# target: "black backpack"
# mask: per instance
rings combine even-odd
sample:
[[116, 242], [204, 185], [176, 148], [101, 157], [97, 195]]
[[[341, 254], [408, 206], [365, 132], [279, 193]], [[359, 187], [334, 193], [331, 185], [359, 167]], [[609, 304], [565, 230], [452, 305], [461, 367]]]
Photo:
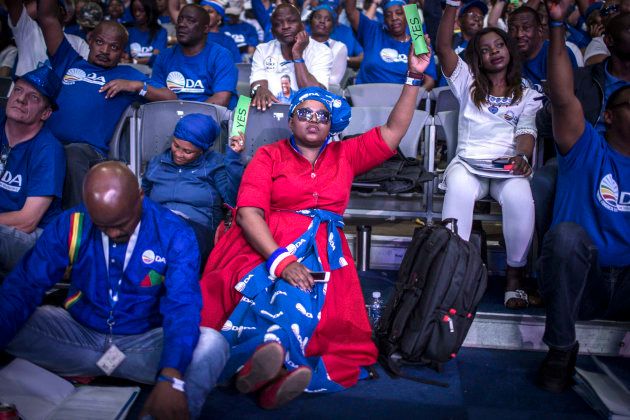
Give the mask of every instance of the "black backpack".
[[[473, 321], [478, 304], [486, 290], [487, 282], [487, 271], [475, 246], [458, 237], [456, 219], [448, 219], [433, 225], [416, 228], [411, 242], [402, 260], [395, 291], [387, 304], [383, 316], [376, 329], [375, 336], [379, 352], [379, 362], [391, 376], [405, 378], [441, 386], [449, 386], [444, 383], [406, 375], [400, 370], [403, 364], [425, 365], [441, 371], [442, 364], [455, 357], [461, 346]], [[452, 223], [453, 231], [446, 227], [447, 223]]]

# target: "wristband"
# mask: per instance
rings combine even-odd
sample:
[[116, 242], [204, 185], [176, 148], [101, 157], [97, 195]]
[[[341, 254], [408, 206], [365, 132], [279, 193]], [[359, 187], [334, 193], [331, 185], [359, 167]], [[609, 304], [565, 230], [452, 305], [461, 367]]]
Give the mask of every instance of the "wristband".
[[549, 20], [548, 25], [550, 28], [563, 27], [564, 27], [564, 21]]
[[265, 264], [266, 266], [267, 272], [268, 270], [271, 274], [271, 267], [272, 265], [278, 257], [279, 256], [284, 253], [288, 253], [287, 249], [283, 247], [280, 247], [273, 252], [267, 260]]
[[458, 8], [461, 6], [461, 1], [455, 0], [446, 0], [446, 2], [445, 3], [450, 6]]
[[138, 92], [139, 96], [145, 97], [148, 91], [148, 86], [146, 80], [145, 82], [144, 80], [142, 89]]
[[405, 84], [407, 85], [414, 86], [418, 86], [418, 87], [422, 86], [422, 79], [418, 79], [410, 77], [407, 77], [406, 80]]
[[520, 156], [528, 165], [530, 164], [528, 159], [526, 155], [522, 153], [521, 154], [517, 154], [517, 156]]
[[305, 60], [303, 59], [295, 59], [294, 58], [293, 63], [305, 63]]
[[164, 375], [159, 375], [157, 379], [158, 382], [162, 381], [166, 382], [170, 382], [172, 384], [172, 388], [178, 391], [185, 393], [185, 382], [182, 380], [177, 378], [171, 377]]
[[281, 277], [282, 273], [286, 267], [292, 263], [297, 261], [297, 257], [296, 256], [292, 254], [280, 261], [275, 268], [274, 273], [275, 278]]
[[415, 79], [422, 80], [424, 79], [424, 74], [410, 71], [407, 71], [407, 77]]

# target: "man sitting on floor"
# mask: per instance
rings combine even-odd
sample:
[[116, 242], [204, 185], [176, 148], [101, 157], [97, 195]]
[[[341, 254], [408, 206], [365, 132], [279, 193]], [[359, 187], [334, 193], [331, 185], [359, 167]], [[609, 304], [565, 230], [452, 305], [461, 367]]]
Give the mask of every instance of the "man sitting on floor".
[[44, 125], [46, 121], [57, 108], [56, 98], [61, 88], [61, 80], [47, 67], [41, 67], [25, 74], [17, 80], [8, 100], [6, 108], [6, 120], [0, 126], [0, 144], [1, 148], [0, 163], [0, 280], [7, 275], [23, 255], [34, 245], [42, 230], [61, 210], [60, 203], [66, 166], [63, 147]]
[[[93, 167], [86, 176], [84, 187], [84, 204], [60, 215], [45, 231], [32, 250], [17, 266], [0, 287], [0, 348], [64, 376], [91, 376], [107, 374], [149, 384], [156, 383], [144, 406], [144, 412], [159, 418], [185, 418], [188, 410], [193, 418], [198, 416], [208, 393], [213, 387], [228, 358], [228, 345], [220, 333], [209, 328], [199, 329], [201, 298], [198, 282], [199, 252], [193, 231], [176, 214], [144, 197], [134, 174], [121, 162], [104, 162]], [[37, 307], [47, 290], [62, 279], [68, 271], [70, 278], [70, 288], [63, 308], [48, 306]], [[102, 364], [105, 359], [111, 366], [111, 372]]]
[[552, 227], [545, 236], [542, 252], [542, 274], [540, 280], [540, 289], [547, 307], [544, 341], [550, 349], [539, 370], [537, 383], [544, 389], [559, 392], [567, 388], [571, 383], [579, 347], [575, 332], [575, 324], [578, 319], [592, 319], [596, 317], [623, 320], [630, 320], [630, 199], [630, 86], [621, 87], [609, 96], [603, 116], [607, 128], [605, 138], [600, 135], [591, 124], [585, 121], [582, 105], [573, 92], [573, 75], [569, 58], [564, 44], [565, 32], [562, 23], [572, 0], [548, 4], [550, 12], [549, 80], [553, 130], [558, 152], [558, 178]]
[[103, 160], [107, 155], [111, 138], [120, 117], [129, 105], [144, 98], [151, 100], [175, 99], [174, 95], [163, 86], [149, 86], [147, 76], [128, 66], [118, 66], [126, 44], [128, 36], [124, 26], [112, 21], [101, 22], [91, 33], [89, 39], [90, 53], [87, 61], [82, 59], [70, 45], [65, 37], [56, 13], [56, 0], [40, 0], [38, 21], [42, 30], [53, 70], [62, 78], [63, 84], [58, 100], [59, 110], [49, 119], [48, 126], [56, 137], [65, 145], [67, 164], [67, 172], [63, 203], [66, 208], [80, 203], [83, 179], [92, 163]]

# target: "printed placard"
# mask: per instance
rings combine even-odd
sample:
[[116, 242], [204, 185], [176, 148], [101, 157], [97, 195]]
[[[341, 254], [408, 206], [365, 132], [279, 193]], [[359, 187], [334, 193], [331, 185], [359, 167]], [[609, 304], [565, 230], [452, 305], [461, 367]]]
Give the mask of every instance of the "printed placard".
[[415, 54], [425, 54], [429, 52], [429, 50], [424, 37], [422, 26], [423, 22], [423, 18], [421, 10], [419, 10], [416, 4], [411, 4], [403, 6], [403, 7], [414, 48]]
[[245, 132], [247, 122], [248, 114], [251, 102], [251, 98], [241, 95], [239, 98], [237, 105], [234, 112], [233, 123], [230, 135], [230, 137], [238, 136], [240, 134]]

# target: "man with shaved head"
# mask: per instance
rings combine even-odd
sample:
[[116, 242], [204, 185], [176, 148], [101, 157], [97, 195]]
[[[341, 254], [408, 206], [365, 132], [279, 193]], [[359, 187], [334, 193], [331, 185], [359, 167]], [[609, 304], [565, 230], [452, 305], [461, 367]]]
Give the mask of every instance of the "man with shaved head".
[[40, 0], [38, 19], [46, 44], [52, 68], [63, 81], [63, 87], [58, 98], [59, 110], [49, 119], [48, 126], [56, 137], [65, 145], [67, 161], [67, 174], [64, 189], [63, 205], [67, 208], [78, 204], [81, 199], [81, 190], [83, 179], [91, 164], [104, 160], [108, 153], [110, 141], [118, 121], [127, 107], [135, 101], [176, 99], [175, 95], [163, 86], [151, 82], [147, 76], [128, 66], [118, 66], [126, 45], [128, 37], [126, 29], [118, 23], [111, 21], [101, 22], [90, 34], [88, 41], [90, 51], [87, 61], [81, 58], [72, 48], [64, 36], [63, 31], [55, 12], [57, 0]]
[[[199, 251], [193, 231], [176, 214], [144, 197], [133, 173], [123, 163], [105, 162], [93, 167], [86, 176], [83, 191], [84, 204], [67, 211], [48, 226], [35, 246], [0, 286], [0, 349], [64, 376], [95, 376], [105, 374], [155, 385], [142, 412], [158, 418], [195, 418], [199, 415], [207, 395], [213, 387], [228, 358], [228, 344], [218, 331], [199, 327], [201, 299], [198, 283]], [[38, 306], [47, 290], [63, 278], [69, 274], [70, 288], [63, 307]]]

